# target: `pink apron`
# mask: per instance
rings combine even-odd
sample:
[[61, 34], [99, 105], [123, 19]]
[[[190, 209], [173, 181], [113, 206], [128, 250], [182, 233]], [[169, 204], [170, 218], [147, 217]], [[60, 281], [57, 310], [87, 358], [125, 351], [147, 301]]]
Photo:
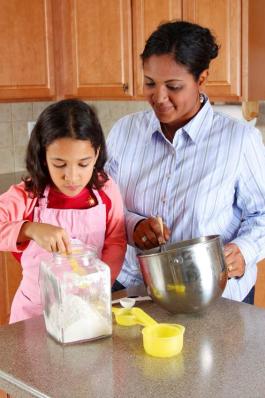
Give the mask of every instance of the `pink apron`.
[[[93, 190], [98, 201], [98, 205], [92, 208], [86, 209], [59, 209], [47, 208], [47, 200], [50, 187], [46, 187], [43, 198], [39, 199], [39, 207], [35, 207], [33, 221], [55, 225], [64, 228], [70, 238], [75, 238], [87, 244], [91, 244], [97, 248], [98, 256], [101, 257], [102, 249], [104, 244], [106, 227], [106, 207], [101, 198], [97, 190]], [[23, 271], [23, 278], [13, 300], [11, 310], [10, 323], [11, 323], [37, 316], [42, 314], [42, 309], [38, 279], [39, 275], [39, 266], [41, 257], [52, 258], [52, 254], [37, 245], [35, 241], [31, 240], [28, 246], [24, 251], [21, 257], [21, 263]]]

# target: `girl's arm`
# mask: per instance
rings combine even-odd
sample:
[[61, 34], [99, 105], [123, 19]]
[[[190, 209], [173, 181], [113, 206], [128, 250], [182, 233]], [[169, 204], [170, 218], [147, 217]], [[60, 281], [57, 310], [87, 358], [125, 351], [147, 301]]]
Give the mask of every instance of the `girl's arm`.
[[36, 199], [29, 198], [27, 193], [24, 188], [24, 182], [16, 185], [12, 185], [9, 190], [0, 196], [0, 251], [9, 251], [18, 252], [22, 251], [25, 246], [25, 244], [21, 247], [17, 245], [18, 239], [22, 226], [26, 222], [28, 217], [32, 212], [34, 208], [36, 203]]
[[121, 269], [125, 256], [127, 243], [125, 230], [124, 215], [123, 204], [121, 196], [117, 186], [111, 178], [110, 180], [106, 182], [103, 189], [106, 194], [111, 200], [111, 207], [108, 213], [107, 224], [106, 229], [105, 240], [102, 252], [102, 261], [109, 265], [111, 270], [111, 279], [113, 283], [117, 277]]
[[24, 188], [24, 183], [13, 185], [8, 191], [0, 196], [0, 251], [22, 252], [27, 246], [29, 241], [33, 240], [41, 247], [50, 252], [71, 252], [71, 247], [68, 236], [63, 228], [45, 223], [38, 223], [29, 221], [29, 216], [33, 211], [37, 201], [37, 199], [30, 198]]
[[17, 240], [18, 245], [28, 241], [33, 240], [41, 247], [49, 252], [70, 253], [71, 251], [71, 244], [68, 236], [65, 230], [61, 227], [45, 223], [33, 222], [25, 222], [22, 226], [19, 233]]

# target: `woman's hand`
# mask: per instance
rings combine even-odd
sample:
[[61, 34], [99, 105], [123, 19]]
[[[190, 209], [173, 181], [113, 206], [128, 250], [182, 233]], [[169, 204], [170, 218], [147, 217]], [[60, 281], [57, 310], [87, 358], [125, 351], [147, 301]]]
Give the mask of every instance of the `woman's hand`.
[[228, 272], [228, 276], [229, 278], [236, 277], [242, 277], [245, 271], [245, 261], [243, 256], [240, 250], [237, 245], [232, 243], [229, 243], [224, 246], [224, 251]]
[[165, 243], [169, 239], [170, 231], [167, 226], [163, 223], [163, 232], [162, 230], [159, 221], [156, 217], [151, 217], [141, 221], [137, 224], [133, 234], [133, 238], [135, 243], [141, 250], [145, 250], [153, 248]]
[[41, 247], [49, 252], [70, 253], [71, 251], [71, 246], [69, 238], [66, 232], [63, 228], [49, 224], [43, 223], [29, 222], [25, 222], [22, 227], [17, 241], [33, 240]]

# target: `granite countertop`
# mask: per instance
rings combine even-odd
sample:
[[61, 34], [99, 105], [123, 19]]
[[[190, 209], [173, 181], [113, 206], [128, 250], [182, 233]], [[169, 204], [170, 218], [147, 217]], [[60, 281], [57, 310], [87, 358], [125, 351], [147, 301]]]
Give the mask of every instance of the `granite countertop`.
[[25, 172], [20, 171], [20, 172], [9, 173], [5, 174], [0, 174], [0, 194], [4, 192], [13, 184], [19, 183], [21, 181], [21, 177], [27, 172], [23, 171]]
[[265, 346], [264, 341], [265, 319], [265, 309], [221, 298], [201, 314], [171, 315], [151, 302], [143, 302], [139, 305], [158, 321], [184, 324], [186, 328], [182, 353], [175, 357], [168, 359], [154, 358], [145, 354], [142, 344], [141, 326], [123, 327], [114, 324], [113, 336], [103, 339], [74, 345], [64, 346], [57, 343], [46, 334], [43, 317], [39, 317], [0, 328], [0, 387], [13, 397], [47, 397], [62, 398], [97, 397], [116, 398], [133, 397], [224, 398], [231, 397], [235, 398], [264, 397], [265, 385]]

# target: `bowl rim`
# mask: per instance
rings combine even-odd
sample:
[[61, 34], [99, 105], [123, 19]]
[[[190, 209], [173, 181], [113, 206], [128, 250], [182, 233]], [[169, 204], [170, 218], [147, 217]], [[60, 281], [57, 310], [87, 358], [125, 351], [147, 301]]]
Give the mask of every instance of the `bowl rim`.
[[191, 247], [208, 244], [210, 242], [218, 241], [222, 244], [221, 236], [219, 235], [207, 235], [196, 238], [191, 239], [178, 241], [167, 246], [166, 244], [167, 249], [162, 251], [156, 251], [161, 249], [160, 248], [160, 247], [153, 248], [153, 249], [141, 251], [136, 256], [140, 258], [157, 256], [163, 255], [167, 255], [167, 253], [171, 253], [177, 250], [178, 249], [187, 249]]

